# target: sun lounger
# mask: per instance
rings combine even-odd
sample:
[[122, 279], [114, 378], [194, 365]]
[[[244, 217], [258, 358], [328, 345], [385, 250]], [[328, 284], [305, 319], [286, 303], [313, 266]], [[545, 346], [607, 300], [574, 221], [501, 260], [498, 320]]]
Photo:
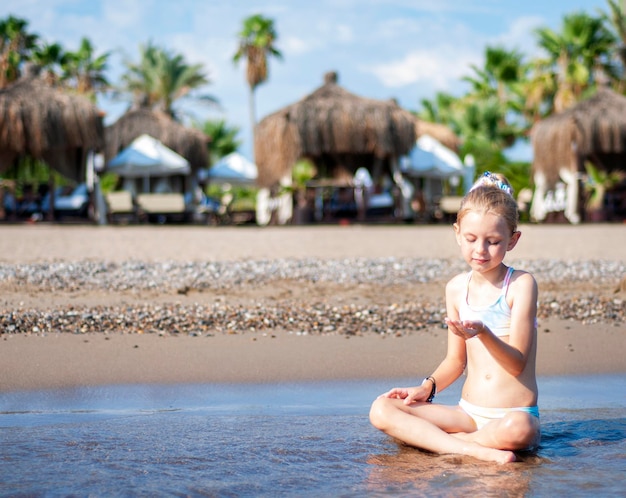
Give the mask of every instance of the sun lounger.
[[441, 211], [445, 214], [456, 214], [460, 208], [462, 197], [458, 196], [443, 196], [440, 200], [439, 207]]
[[183, 194], [173, 193], [152, 193], [148, 194], [137, 194], [137, 203], [141, 212], [150, 219], [155, 218], [159, 221], [163, 220], [167, 217], [173, 217], [185, 220], [187, 213]]
[[107, 206], [107, 212], [111, 221], [123, 217], [134, 219], [136, 218], [136, 209], [133, 202], [132, 195], [130, 192], [122, 190], [123, 191], [108, 192], [105, 197]]

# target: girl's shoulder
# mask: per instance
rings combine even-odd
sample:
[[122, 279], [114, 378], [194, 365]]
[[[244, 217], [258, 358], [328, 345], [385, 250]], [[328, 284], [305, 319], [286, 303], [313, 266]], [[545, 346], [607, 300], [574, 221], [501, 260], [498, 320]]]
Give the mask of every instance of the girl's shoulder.
[[457, 291], [457, 292], [466, 288], [468, 276], [468, 272], [464, 272], [456, 275], [449, 280], [446, 285], [446, 292]]
[[532, 284], [536, 285], [536, 281], [533, 275], [527, 271], [515, 269], [511, 276], [511, 284], [525, 284], [529, 285]]
[[537, 288], [537, 283], [534, 277], [531, 273], [521, 270], [515, 270], [511, 276], [508, 295], [516, 295], [520, 293], [527, 295], [536, 295], [538, 291]]

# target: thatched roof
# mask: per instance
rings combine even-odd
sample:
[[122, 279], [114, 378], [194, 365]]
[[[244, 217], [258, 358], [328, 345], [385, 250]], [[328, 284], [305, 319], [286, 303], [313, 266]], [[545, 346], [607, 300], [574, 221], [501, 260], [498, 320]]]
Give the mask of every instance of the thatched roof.
[[416, 118], [417, 122], [416, 126], [417, 138], [419, 138], [423, 135], [429, 135], [437, 140], [445, 146], [458, 154], [461, 144], [461, 140], [450, 128], [445, 125], [426, 121]]
[[[395, 101], [379, 101], [354, 95], [338, 85], [336, 73], [328, 73], [322, 86], [301, 100], [266, 117], [257, 124], [255, 135], [255, 160], [259, 171], [258, 183], [262, 186], [269, 186], [275, 183], [290, 170], [298, 159], [305, 157], [315, 160], [321, 158], [335, 158], [338, 162], [352, 155], [365, 156], [385, 160], [407, 154], [415, 144], [415, 118], [407, 111], [400, 108]], [[355, 170], [359, 163], [341, 165], [350, 170]]]
[[85, 159], [88, 151], [100, 149], [103, 144], [103, 134], [102, 113], [87, 99], [79, 95], [70, 94], [48, 85], [36, 75], [36, 71], [30, 69], [27, 75], [13, 84], [0, 90], [0, 171], [8, 169], [17, 157], [26, 155], [43, 160], [51, 167], [70, 179], [81, 181], [85, 178]]
[[147, 134], [161, 141], [164, 145], [173, 150], [188, 160], [193, 170], [209, 167], [209, 157], [207, 145], [209, 140], [207, 136], [199, 130], [187, 127], [175, 121], [167, 114], [146, 109], [136, 109], [127, 112], [111, 125], [105, 128], [105, 159], [107, 163], [128, 146], [139, 136]]
[[623, 169], [626, 162], [626, 97], [618, 94], [607, 88], [603, 87], [592, 97], [559, 114], [554, 115], [536, 123], [532, 128], [530, 133], [534, 152], [533, 171], [541, 171], [545, 173], [549, 185], [553, 186], [559, 180], [558, 171], [561, 168], [580, 169], [586, 159], [605, 169]]

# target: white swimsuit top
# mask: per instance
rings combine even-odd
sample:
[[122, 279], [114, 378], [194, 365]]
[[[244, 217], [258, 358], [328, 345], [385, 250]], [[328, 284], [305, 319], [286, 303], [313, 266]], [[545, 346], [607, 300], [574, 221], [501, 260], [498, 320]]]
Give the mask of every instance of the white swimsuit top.
[[469, 290], [469, 284], [472, 274], [471, 270], [468, 274], [466, 284], [466, 293], [465, 298], [461, 303], [459, 310], [459, 316], [461, 321], [468, 320], [481, 320], [497, 337], [507, 336], [510, 334], [511, 314], [511, 308], [507, 302], [506, 297], [511, 277], [514, 271], [510, 266], [505, 276], [501, 292], [497, 300], [492, 304], [485, 306], [472, 306], [468, 304]]

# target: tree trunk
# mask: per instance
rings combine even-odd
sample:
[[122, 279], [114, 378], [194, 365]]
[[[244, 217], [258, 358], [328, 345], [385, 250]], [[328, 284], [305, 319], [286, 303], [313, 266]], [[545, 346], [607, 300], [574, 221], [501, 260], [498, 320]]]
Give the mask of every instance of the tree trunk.
[[252, 162], [256, 165], [255, 152], [255, 133], [256, 123], [255, 100], [255, 88], [252, 86], [250, 86], [249, 99], [249, 110], [251, 129], [251, 140], [252, 144], [251, 149]]

